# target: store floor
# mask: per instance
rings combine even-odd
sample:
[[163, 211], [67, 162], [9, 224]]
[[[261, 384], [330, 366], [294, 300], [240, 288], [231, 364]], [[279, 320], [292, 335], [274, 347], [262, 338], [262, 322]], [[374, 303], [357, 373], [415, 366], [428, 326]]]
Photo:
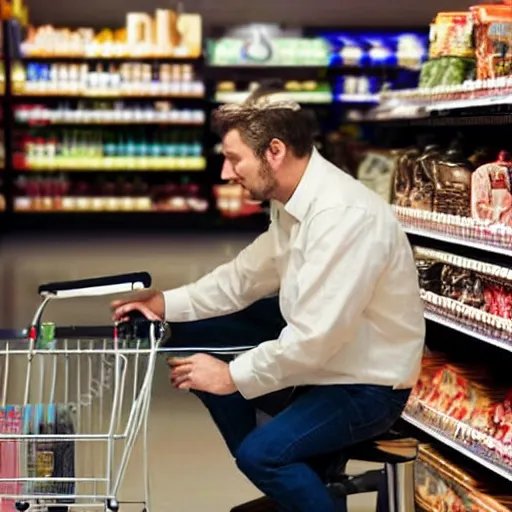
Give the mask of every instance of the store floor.
[[[92, 234], [69, 235], [56, 237], [42, 235], [28, 239], [21, 237], [3, 238], [0, 244], [0, 288], [2, 292], [0, 306], [0, 328], [21, 328], [26, 326], [39, 302], [37, 287], [44, 282], [73, 279], [130, 271], [147, 270], [152, 274], [155, 287], [164, 288], [177, 286], [195, 279], [220, 263], [234, 256], [252, 237], [239, 235], [221, 235], [196, 237], [158, 236], [123, 236]], [[165, 362], [159, 361], [155, 375], [150, 415], [150, 453], [152, 508], [153, 512], [226, 512], [231, 506], [259, 496], [259, 492], [239, 473], [207, 413], [196, 398], [189, 393], [173, 390], [169, 384]], [[49, 307], [46, 318], [61, 324], [102, 324], [109, 321], [108, 299], [76, 299], [57, 303]], [[127, 472], [122, 494], [124, 499], [139, 499], [138, 486], [142, 484], [141, 446], [137, 445]], [[349, 499], [351, 512], [371, 512], [375, 506], [375, 495], [369, 494]], [[367, 468], [360, 465], [350, 465], [351, 472]], [[141, 507], [125, 507], [124, 510], [137, 510]]]

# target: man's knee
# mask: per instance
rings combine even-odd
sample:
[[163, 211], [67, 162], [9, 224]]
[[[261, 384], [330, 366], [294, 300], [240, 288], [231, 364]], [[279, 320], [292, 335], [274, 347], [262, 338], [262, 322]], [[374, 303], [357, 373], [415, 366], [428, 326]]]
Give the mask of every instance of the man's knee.
[[259, 442], [256, 435], [249, 434], [240, 445], [235, 456], [237, 466], [241, 472], [251, 480], [255, 481], [265, 477], [272, 469], [278, 467], [280, 463], [280, 458], [278, 453], [268, 444]]
[[241, 443], [235, 455], [236, 465], [241, 472], [252, 481], [260, 475], [262, 464], [261, 457], [256, 447], [246, 440]]

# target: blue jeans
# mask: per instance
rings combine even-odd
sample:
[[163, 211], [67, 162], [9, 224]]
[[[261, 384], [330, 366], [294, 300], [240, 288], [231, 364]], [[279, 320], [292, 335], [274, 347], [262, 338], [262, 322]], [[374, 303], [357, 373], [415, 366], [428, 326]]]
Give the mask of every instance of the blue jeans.
[[[400, 391], [386, 387], [370, 385], [328, 385], [287, 389], [253, 400], [246, 400], [238, 392], [224, 397], [200, 392], [195, 393], [207, 408], [242, 473], [260, 490], [275, 501], [282, 512], [345, 512], [346, 500], [333, 501], [322, 480], [322, 466], [315, 464], [331, 452], [337, 452], [386, 432], [399, 418], [407, 402], [410, 390]], [[237, 314], [213, 319], [171, 325], [173, 334], [170, 345], [179, 346], [197, 345], [214, 348], [222, 346], [256, 344], [277, 337], [284, 324], [276, 299], [265, 299]], [[272, 418], [262, 425], [257, 423], [257, 409], [265, 412]]]

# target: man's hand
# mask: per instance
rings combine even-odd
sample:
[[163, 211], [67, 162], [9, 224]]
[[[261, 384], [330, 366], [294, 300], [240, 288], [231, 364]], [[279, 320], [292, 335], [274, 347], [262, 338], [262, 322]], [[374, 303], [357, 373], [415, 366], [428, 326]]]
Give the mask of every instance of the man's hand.
[[171, 369], [170, 373], [172, 385], [176, 388], [181, 390], [190, 389], [207, 392], [218, 395], [226, 395], [231, 394], [237, 391], [236, 386], [231, 376], [228, 364], [218, 359], [206, 354], [197, 354], [190, 357], [182, 358], [171, 358], [167, 361]]
[[127, 314], [132, 311], [138, 311], [144, 315], [147, 319], [155, 321], [160, 321], [164, 319], [165, 313], [165, 302], [163, 293], [157, 290], [142, 290], [122, 299], [113, 301], [111, 304], [113, 311], [113, 320], [121, 322], [128, 320]]

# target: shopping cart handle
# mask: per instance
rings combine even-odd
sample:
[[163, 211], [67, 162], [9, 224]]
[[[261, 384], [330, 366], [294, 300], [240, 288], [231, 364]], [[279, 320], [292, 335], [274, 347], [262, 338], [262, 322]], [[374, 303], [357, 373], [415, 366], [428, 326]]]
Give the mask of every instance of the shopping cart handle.
[[129, 292], [131, 291], [150, 287], [152, 282], [151, 275], [146, 272], [138, 272], [70, 281], [57, 282], [40, 285], [38, 290], [40, 295], [47, 296], [52, 296], [56, 298], [69, 298], [91, 296], [97, 296]]

